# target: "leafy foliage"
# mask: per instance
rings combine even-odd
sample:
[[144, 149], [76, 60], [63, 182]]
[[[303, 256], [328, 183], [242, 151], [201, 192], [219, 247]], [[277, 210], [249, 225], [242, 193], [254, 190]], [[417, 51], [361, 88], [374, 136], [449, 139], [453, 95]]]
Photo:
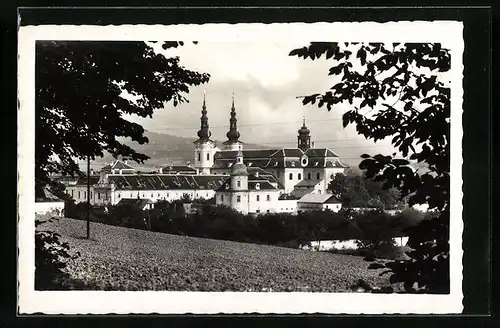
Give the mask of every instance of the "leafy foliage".
[[408, 254], [412, 260], [387, 264], [388, 272], [392, 273], [391, 282], [403, 282], [408, 291], [418, 291], [441, 293], [449, 291], [449, 255], [448, 232], [449, 228], [450, 154], [449, 144], [450, 130], [450, 87], [445, 78], [451, 62], [450, 52], [438, 43], [395, 43], [391, 44], [373, 43], [311, 43], [308, 47], [291, 50], [290, 55], [314, 60], [325, 55], [326, 59], [332, 59], [334, 63], [329, 72], [330, 75], [338, 76], [337, 81], [325, 94], [315, 94], [304, 97], [303, 104], [317, 104], [331, 110], [335, 104], [347, 103], [352, 107], [343, 114], [343, 126], [354, 124], [357, 132], [366, 138], [376, 141], [391, 137], [392, 143], [403, 156], [427, 165], [429, 171], [421, 174], [410, 167], [407, 160], [395, 158], [396, 153], [389, 155], [377, 154], [373, 156], [364, 153], [359, 167], [365, 171], [366, 176], [382, 182], [384, 188], [398, 188], [402, 198], [407, 197], [410, 207], [414, 204], [428, 204], [430, 209], [440, 213], [436, 219], [422, 221], [417, 227], [408, 229], [410, 245], [415, 250]]
[[367, 178], [364, 174], [350, 175], [346, 175], [339, 173], [334, 176], [328, 187], [337, 198], [341, 200], [343, 207], [369, 207], [383, 209], [392, 209], [401, 205], [399, 198], [399, 191], [395, 188], [386, 189], [382, 188], [382, 182], [376, 181], [372, 178]]
[[[148, 143], [143, 127], [126, 119], [125, 115], [136, 115], [142, 117], [152, 117], [155, 110], [163, 107], [165, 102], [172, 102], [175, 106], [187, 100], [185, 94], [189, 92], [189, 87], [209, 81], [209, 75], [191, 71], [181, 66], [178, 57], [167, 57], [154, 51], [151, 43], [137, 42], [38, 41], [36, 45], [36, 145], [35, 156], [36, 177], [42, 182], [48, 183], [47, 175], [54, 172], [70, 175], [81, 174], [75, 159], [102, 157], [104, 150], [116, 157], [142, 162], [149, 158], [121, 142], [118, 138], [128, 138], [141, 144]], [[161, 46], [165, 49], [182, 45], [182, 42], [166, 42]]]
[[[78, 253], [71, 255], [69, 251], [70, 249], [68, 243], [61, 241], [58, 233], [50, 231], [45, 231], [37, 230], [35, 233], [35, 290], [53, 290], [58, 288], [69, 275], [64, 270], [67, 264], [67, 260], [72, 259], [76, 259], [79, 255]], [[48, 221], [35, 220], [35, 226], [37, 227]], [[47, 220], [50, 221], [56, 220], [55, 218]]]

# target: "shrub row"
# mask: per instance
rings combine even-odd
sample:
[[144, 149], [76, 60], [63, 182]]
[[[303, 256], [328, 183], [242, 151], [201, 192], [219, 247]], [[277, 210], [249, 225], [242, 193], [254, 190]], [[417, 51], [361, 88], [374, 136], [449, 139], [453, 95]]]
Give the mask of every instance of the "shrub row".
[[[421, 213], [413, 210], [409, 210], [393, 215], [378, 210], [362, 212], [341, 211], [337, 213], [329, 211], [316, 211], [304, 212], [294, 215], [287, 213], [268, 213], [256, 216], [242, 214], [228, 207], [202, 204], [200, 210], [194, 213], [185, 213], [182, 201], [169, 202], [165, 201], [158, 201], [152, 210], [141, 210], [132, 206], [122, 205], [103, 207], [92, 207], [90, 214], [90, 221], [113, 225], [173, 234], [207, 238], [274, 245], [296, 248], [305, 243], [318, 240], [342, 240], [357, 239], [361, 249], [371, 249], [380, 248], [394, 237], [403, 236], [406, 228], [414, 225], [426, 217]], [[66, 205], [66, 217], [78, 219], [86, 219], [86, 203], [75, 204], [69, 201]]]

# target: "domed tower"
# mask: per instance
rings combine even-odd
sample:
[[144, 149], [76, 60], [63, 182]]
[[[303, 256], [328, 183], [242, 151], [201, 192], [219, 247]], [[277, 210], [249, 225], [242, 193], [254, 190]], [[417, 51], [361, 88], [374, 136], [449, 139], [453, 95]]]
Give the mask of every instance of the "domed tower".
[[234, 191], [243, 191], [248, 190], [248, 173], [247, 168], [243, 161], [243, 153], [239, 150], [236, 156], [236, 163], [232, 165], [231, 170], [231, 189]]
[[204, 94], [203, 103], [202, 108], [201, 125], [200, 129], [197, 134], [199, 138], [194, 142], [195, 146], [194, 167], [199, 174], [209, 174], [214, 162], [213, 159], [216, 149], [215, 142], [210, 139], [211, 135], [209, 128], [206, 106], [205, 93]]
[[298, 130], [298, 138], [297, 136], [298, 142], [298, 148], [305, 152], [306, 151], [310, 148], [311, 139], [310, 134], [310, 130], [306, 127], [305, 122], [305, 116], [303, 119], [303, 123], [302, 127]]
[[238, 151], [236, 158], [236, 163], [232, 165], [231, 170], [231, 207], [247, 215], [249, 206], [248, 179], [248, 173], [247, 168], [243, 161], [243, 155], [241, 151]]
[[234, 94], [233, 92], [232, 105], [230, 115], [230, 128], [226, 135], [228, 139], [228, 140], [223, 143], [225, 147], [226, 150], [241, 150], [242, 148], [242, 143], [243, 142], [239, 141], [240, 134], [237, 129], [237, 123], [236, 112], [234, 102]]

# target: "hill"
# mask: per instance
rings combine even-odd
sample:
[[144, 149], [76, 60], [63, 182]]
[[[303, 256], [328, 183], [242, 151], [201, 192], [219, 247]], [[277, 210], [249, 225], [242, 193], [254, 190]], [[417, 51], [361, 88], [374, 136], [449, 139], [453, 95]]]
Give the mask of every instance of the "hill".
[[[148, 131], [144, 134], [149, 138], [149, 143], [141, 145], [130, 140], [122, 140], [122, 142], [139, 152], [147, 155], [151, 158], [141, 166], [149, 168], [154, 167], [160, 167], [171, 163], [176, 164], [185, 164], [188, 162], [193, 162], [194, 156], [194, 143], [195, 139]], [[97, 158], [93, 163], [94, 169], [97, 169], [113, 161], [113, 157], [106, 153], [103, 158]], [[245, 144], [245, 149], [260, 149], [269, 148], [269, 147], [256, 144]], [[223, 142], [216, 141], [217, 145], [221, 145]], [[82, 165], [82, 169], [86, 170], [84, 162]]]
[[172, 235], [118, 227], [95, 223], [91, 223], [91, 240], [84, 239], [86, 222], [64, 218], [56, 222], [43, 224], [37, 228], [54, 230], [60, 234], [63, 241], [67, 241], [73, 252], [80, 252], [80, 257], [70, 262], [67, 269], [73, 279], [83, 282], [89, 289], [132, 290], [179, 290], [202, 291], [281, 291], [350, 292], [350, 287], [360, 279], [364, 279], [370, 283], [387, 284], [387, 278], [378, 276], [379, 270], [367, 270], [368, 264], [359, 257], [270, 246]]

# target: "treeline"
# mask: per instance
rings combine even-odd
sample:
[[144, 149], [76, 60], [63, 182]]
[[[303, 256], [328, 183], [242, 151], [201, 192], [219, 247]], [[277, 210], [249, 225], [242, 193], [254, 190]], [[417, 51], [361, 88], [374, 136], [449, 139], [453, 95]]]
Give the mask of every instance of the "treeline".
[[[405, 228], [413, 226], [422, 220], [432, 217], [432, 213], [426, 214], [411, 209], [392, 215], [379, 210], [361, 212], [341, 211], [337, 213], [330, 211], [316, 211], [304, 212], [294, 215], [287, 213], [268, 213], [256, 216], [252, 215], [245, 215], [225, 206], [215, 206], [211, 204], [198, 204], [198, 210], [192, 213], [186, 213], [182, 201], [169, 202], [165, 201], [158, 201], [152, 210], [141, 210], [134, 206], [120, 205], [105, 207], [92, 207], [90, 221], [119, 226], [187, 236], [284, 246], [296, 248], [311, 241], [326, 240], [343, 240], [356, 239], [362, 241], [362, 245], [369, 247], [375, 247], [396, 237], [405, 236]], [[66, 217], [78, 219], [86, 219], [86, 203], [75, 204], [70, 202], [66, 206]]]

